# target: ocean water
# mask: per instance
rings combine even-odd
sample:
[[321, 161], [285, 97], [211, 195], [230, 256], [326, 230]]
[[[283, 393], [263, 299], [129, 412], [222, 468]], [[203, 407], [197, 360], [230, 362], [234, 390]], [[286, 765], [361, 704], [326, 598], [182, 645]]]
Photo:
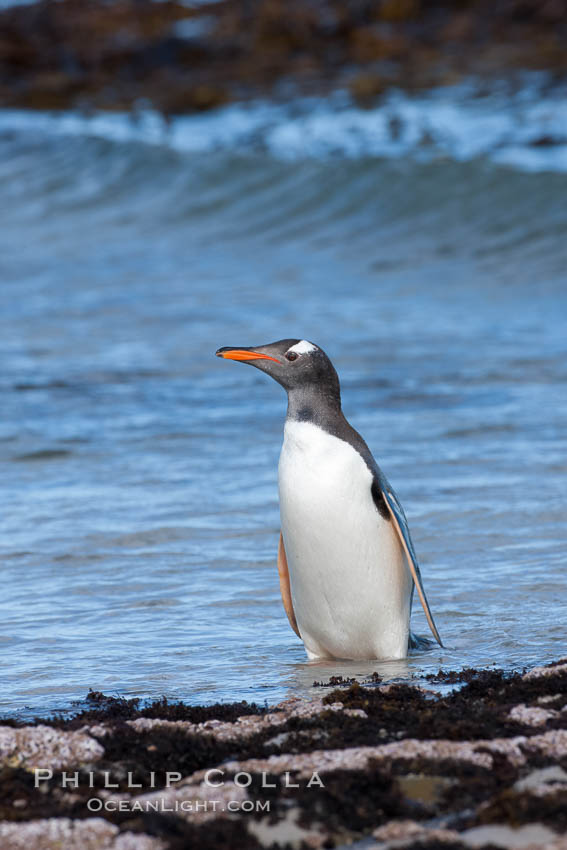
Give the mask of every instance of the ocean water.
[[[69, 708], [91, 688], [117, 695], [180, 698], [192, 702], [244, 699], [272, 703], [289, 695], [313, 695], [312, 682], [336, 675], [413, 678], [438, 669], [485, 665], [516, 669], [566, 655], [567, 181], [563, 114], [558, 99], [500, 94], [476, 100], [445, 92], [413, 100], [400, 97], [369, 113], [338, 102], [304, 102], [288, 107], [257, 104], [163, 125], [156, 116], [58, 116], [8, 112], [0, 114], [0, 446], [1, 480], [0, 713], [27, 716]], [[255, 370], [214, 358], [219, 345], [258, 345], [284, 337], [310, 338], [327, 350], [342, 378], [344, 411], [368, 443], [396, 489], [408, 515], [429, 599], [446, 646], [396, 662], [308, 663], [281, 607], [275, 561], [278, 537], [277, 464], [286, 407], [282, 389]], [[416, 603], [412, 627], [426, 635], [426, 620]]]

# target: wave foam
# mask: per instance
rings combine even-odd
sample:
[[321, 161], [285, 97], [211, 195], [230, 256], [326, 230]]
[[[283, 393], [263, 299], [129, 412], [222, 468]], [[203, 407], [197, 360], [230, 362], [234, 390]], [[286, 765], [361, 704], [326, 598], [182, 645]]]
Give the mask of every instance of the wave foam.
[[413, 96], [393, 91], [375, 108], [364, 110], [353, 105], [345, 93], [336, 94], [326, 99], [303, 99], [284, 105], [258, 101], [231, 105], [205, 114], [179, 117], [169, 121], [151, 110], [140, 110], [133, 115], [100, 113], [89, 115], [74, 113], [60, 114], [10, 110], [0, 111], [0, 131], [30, 131], [64, 135], [87, 135], [121, 143], [132, 142], [167, 146], [180, 152], [199, 153], [226, 150], [240, 153], [262, 151], [284, 160], [341, 157], [356, 159], [364, 157], [381, 158], [412, 157], [422, 160], [448, 158], [457, 161], [486, 158], [498, 164], [528, 171], [567, 171], [567, 99], [564, 91], [556, 89], [542, 95], [538, 84], [525, 85], [513, 94], [494, 91], [481, 97], [470, 84]]

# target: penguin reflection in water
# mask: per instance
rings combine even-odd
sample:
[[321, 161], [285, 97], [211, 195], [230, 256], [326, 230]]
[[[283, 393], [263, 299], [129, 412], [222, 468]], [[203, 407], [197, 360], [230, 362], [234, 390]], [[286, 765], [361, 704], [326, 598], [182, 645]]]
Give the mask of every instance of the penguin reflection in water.
[[427, 601], [405, 514], [396, 496], [362, 437], [351, 426], [342, 413], [339, 378], [330, 360], [321, 348], [305, 340], [288, 339], [253, 348], [220, 348], [216, 353], [218, 357], [246, 362], [273, 377], [288, 393], [288, 407], [278, 471], [281, 526], [278, 555], [281, 596], [291, 626], [303, 642], [309, 659], [398, 659], [406, 657], [409, 648], [430, 643], [410, 633], [411, 604], [415, 585], [435, 640], [442, 644]]

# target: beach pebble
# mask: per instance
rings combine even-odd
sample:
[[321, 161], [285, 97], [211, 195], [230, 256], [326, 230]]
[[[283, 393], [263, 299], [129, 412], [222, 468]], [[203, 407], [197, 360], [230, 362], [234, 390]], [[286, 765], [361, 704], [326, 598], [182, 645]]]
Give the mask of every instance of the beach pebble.
[[532, 706], [528, 706], [524, 704], [520, 704], [513, 707], [508, 714], [509, 719], [529, 726], [538, 726], [545, 725], [547, 721], [558, 716], [558, 712], [548, 709]]
[[101, 758], [105, 750], [98, 741], [83, 732], [58, 730], [47, 726], [40, 725], [33, 727], [14, 728], [10, 727], [0, 727], [0, 761], [11, 767], [60, 769], [69, 765], [79, 765], [95, 761]]
[[120, 834], [118, 827], [101, 818], [92, 818], [80, 820], [73, 820], [66, 818], [52, 818], [19, 823], [0, 823], [0, 846], [5, 850], [63, 850], [129, 850], [165, 850], [166, 844], [159, 839], [138, 833], [127, 832]]

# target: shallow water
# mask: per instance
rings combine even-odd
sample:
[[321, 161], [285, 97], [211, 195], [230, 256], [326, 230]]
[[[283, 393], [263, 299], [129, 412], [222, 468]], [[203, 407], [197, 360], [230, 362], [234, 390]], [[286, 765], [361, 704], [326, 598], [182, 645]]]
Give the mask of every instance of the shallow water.
[[[486, 665], [517, 668], [565, 655], [567, 292], [567, 175], [549, 169], [529, 174], [481, 157], [421, 157], [331, 156], [300, 148], [288, 159], [263, 146], [212, 142], [196, 152], [154, 140], [117, 139], [46, 126], [45, 116], [0, 120], [1, 420], [0, 427], [3, 579], [0, 605], [1, 713], [37, 714], [68, 706], [91, 688], [114, 694], [179, 697], [192, 702], [245, 699], [271, 703], [291, 694], [313, 694], [312, 681], [335, 675], [414, 677], [444, 668]], [[214, 359], [220, 345], [254, 345], [289, 336], [314, 340], [330, 354], [342, 378], [345, 413], [371, 446], [407, 510], [429, 598], [446, 647], [396, 662], [308, 664], [280, 606], [275, 559], [278, 535], [277, 466], [285, 408], [284, 392], [257, 371]], [[426, 621], [416, 606], [413, 628], [426, 635]]]

